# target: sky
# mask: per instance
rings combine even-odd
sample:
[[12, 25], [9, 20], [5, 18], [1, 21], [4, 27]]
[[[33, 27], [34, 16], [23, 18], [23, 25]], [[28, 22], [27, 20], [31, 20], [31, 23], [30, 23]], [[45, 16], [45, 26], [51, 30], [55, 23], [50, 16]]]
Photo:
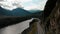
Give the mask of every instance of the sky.
[[16, 9], [18, 7], [22, 8], [26, 10], [30, 10], [34, 9], [39, 10], [43, 10], [47, 0], [0, 0], [0, 6], [3, 8], [10, 10]]

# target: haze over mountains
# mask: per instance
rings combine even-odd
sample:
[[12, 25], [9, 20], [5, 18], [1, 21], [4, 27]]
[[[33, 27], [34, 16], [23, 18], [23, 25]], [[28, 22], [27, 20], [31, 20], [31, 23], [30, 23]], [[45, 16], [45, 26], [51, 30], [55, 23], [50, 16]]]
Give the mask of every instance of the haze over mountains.
[[40, 12], [43, 10], [39, 10], [33, 9], [35, 10], [29, 10], [29, 12], [33, 13]]

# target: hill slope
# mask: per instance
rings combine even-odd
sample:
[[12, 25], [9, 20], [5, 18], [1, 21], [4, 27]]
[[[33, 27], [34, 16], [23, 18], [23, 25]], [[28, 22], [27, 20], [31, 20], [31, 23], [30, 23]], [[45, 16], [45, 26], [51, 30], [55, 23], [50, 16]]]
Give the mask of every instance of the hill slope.
[[10, 10], [6, 10], [1, 7], [0, 8], [0, 15], [11, 16], [25, 16], [31, 14], [31, 13], [26, 10], [25, 10], [21, 8], [17, 8], [11, 11]]

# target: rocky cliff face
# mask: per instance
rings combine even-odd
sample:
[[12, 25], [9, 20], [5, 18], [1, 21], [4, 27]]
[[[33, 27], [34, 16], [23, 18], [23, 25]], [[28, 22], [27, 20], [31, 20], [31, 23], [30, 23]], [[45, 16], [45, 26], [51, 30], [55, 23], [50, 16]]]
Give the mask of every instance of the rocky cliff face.
[[57, 0], [56, 5], [52, 10], [50, 14], [45, 20], [43, 23], [45, 23], [44, 26], [45, 30], [45, 34], [60, 34], [60, 18], [59, 20], [60, 14], [60, 0]]

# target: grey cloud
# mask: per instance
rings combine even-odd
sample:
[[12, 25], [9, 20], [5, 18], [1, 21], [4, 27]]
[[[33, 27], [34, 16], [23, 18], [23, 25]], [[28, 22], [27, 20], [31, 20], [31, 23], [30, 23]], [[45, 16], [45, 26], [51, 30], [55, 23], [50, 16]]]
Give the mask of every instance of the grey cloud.
[[0, 0], [0, 1], [4, 1], [5, 0]]

